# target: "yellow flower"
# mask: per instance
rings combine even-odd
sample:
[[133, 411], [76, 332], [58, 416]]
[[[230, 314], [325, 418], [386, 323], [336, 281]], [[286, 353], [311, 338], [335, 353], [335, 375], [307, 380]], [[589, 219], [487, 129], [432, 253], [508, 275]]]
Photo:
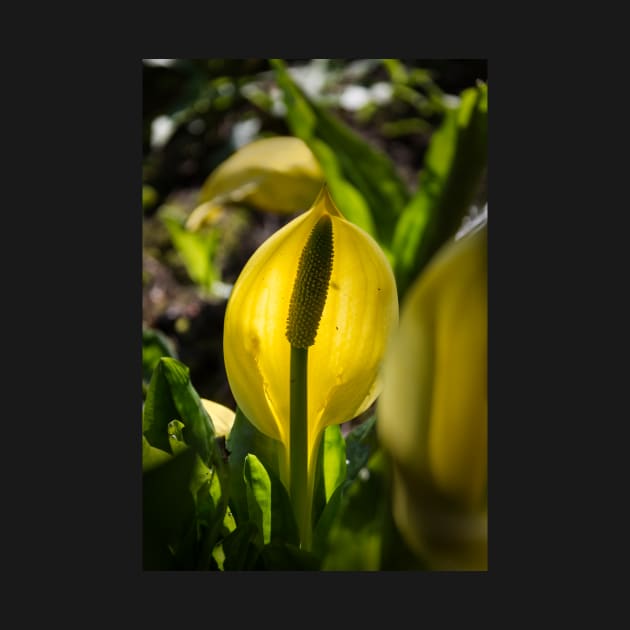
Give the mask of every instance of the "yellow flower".
[[242, 411], [259, 430], [282, 444], [287, 462], [290, 442], [290, 373], [291, 345], [286, 336], [289, 311], [299, 262], [311, 233], [322, 217], [329, 217], [332, 227], [333, 254], [326, 296], [313, 345], [308, 348], [307, 403], [307, 444], [309, 477], [311, 482], [319, 440], [326, 426], [343, 423], [359, 415], [373, 403], [380, 391], [379, 369], [390, 334], [398, 320], [398, 306], [395, 282], [391, 268], [379, 245], [366, 233], [343, 217], [324, 186], [311, 209], [294, 219], [264, 242], [246, 264], [235, 284], [227, 306], [224, 330], [224, 356], [227, 375], [233, 395]]
[[377, 425], [380, 442], [390, 455], [393, 466], [393, 506], [395, 521], [408, 544], [438, 569], [487, 569], [487, 228], [485, 223], [480, 229], [444, 246], [411, 288], [402, 306], [400, 324], [384, 362], [384, 388], [379, 400]]
[[194, 230], [213, 220], [229, 203], [246, 203], [264, 211], [280, 214], [289, 214], [305, 210], [310, 207], [322, 186], [324, 177], [320, 166], [308, 147], [301, 139], [291, 136], [277, 136], [256, 140], [240, 148], [214, 169], [201, 188], [197, 206], [187, 220], [187, 228]]

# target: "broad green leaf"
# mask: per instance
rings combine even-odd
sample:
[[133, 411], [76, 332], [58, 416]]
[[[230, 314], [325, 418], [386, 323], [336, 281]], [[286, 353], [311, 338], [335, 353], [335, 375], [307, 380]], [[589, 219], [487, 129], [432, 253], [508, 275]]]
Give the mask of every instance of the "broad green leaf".
[[443, 243], [455, 233], [465, 214], [469, 209], [482, 182], [487, 163], [487, 85], [479, 83], [477, 87], [462, 91], [458, 107], [448, 110], [440, 127], [433, 135], [425, 157], [424, 166], [420, 176], [419, 189], [404, 210], [396, 226], [392, 249], [395, 255], [394, 266], [399, 295], [401, 299], [409, 285]]
[[249, 520], [257, 526], [259, 534], [258, 543], [261, 546], [270, 542], [271, 538], [272, 503], [271, 490], [271, 481], [268, 474], [258, 459], [254, 455], [250, 454], [245, 458], [244, 467], [244, 477], [246, 488]]
[[378, 450], [370, 459], [368, 466], [361, 469], [356, 479], [347, 489], [342, 499], [342, 504], [328, 536], [322, 564], [322, 570], [375, 571], [380, 569], [383, 538], [383, 526], [385, 513], [388, 508], [387, 478], [382, 453]]
[[238, 407], [237, 407], [233, 426], [226, 440], [226, 448], [229, 454], [228, 459], [230, 490], [230, 506], [238, 524], [242, 523], [247, 517], [247, 503], [245, 483], [243, 477], [243, 467], [246, 456], [250, 453], [255, 454], [267, 471], [273, 471], [277, 476], [279, 471], [278, 458], [278, 449], [277, 442], [266, 436], [255, 428]]
[[207, 292], [211, 293], [214, 282], [218, 280], [220, 275], [216, 263], [216, 253], [220, 240], [221, 235], [218, 229], [207, 229], [200, 231], [190, 231], [176, 219], [168, 216], [162, 216], [161, 218], [169, 233], [174, 246], [181, 258], [192, 281]]
[[[206, 569], [212, 561], [211, 552], [219, 536], [223, 532], [229, 499], [229, 481], [225, 464], [216, 441], [211, 420], [190, 380], [189, 370], [185, 365], [173, 358], [161, 358], [154, 371], [143, 412], [143, 436], [150, 445], [167, 453], [176, 453], [186, 446], [199, 458], [189, 477], [189, 492], [194, 499], [195, 519], [193, 523], [195, 540], [201, 543], [200, 556], [194, 561]], [[147, 453], [154, 457], [156, 453]]]
[[161, 358], [156, 367], [149, 388], [143, 412], [143, 433], [151, 445], [172, 454], [172, 450], [169, 440], [169, 423], [175, 419], [180, 420], [184, 425], [183, 433], [184, 441], [195, 449], [206, 464], [211, 467], [216, 464], [220, 464], [220, 456], [215, 439], [214, 428], [211, 420], [191, 382], [189, 369], [185, 365], [173, 358]]
[[[333, 114], [310, 100], [291, 78], [284, 63], [278, 59], [269, 60], [276, 71], [278, 83], [284, 94], [287, 107], [287, 122], [294, 133], [309, 145], [320, 162], [328, 180], [332, 193], [342, 212], [347, 213], [341, 200], [336, 197], [330, 171], [335, 179], [341, 176], [357, 190], [366, 203], [377, 230], [371, 232], [383, 244], [389, 243], [396, 220], [409, 198], [409, 193], [392, 160], [385, 154], [373, 147]], [[322, 160], [312, 139], [318, 139], [327, 145], [335, 159], [332, 170], [326, 159]], [[353, 208], [349, 207], [347, 218], [353, 221]], [[357, 212], [360, 219], [365, 221], [365, 217]]]
[[259, 533], [258, 541], [261, 547], [273, 541], [279, 541], [297, 544], [299, 540], [297, 528], [290, 500], [284, 486], [274, 474], [267, 471], [255, 454], [250, 454], [245, 458], [243, 474], [245, 480], [249, 520], [257, 526]]
[[172, 455], [158, 448], [151, 446], [144, 435], [142, 437], [142, 467], [144, 472], [161, 465], [172, 459]]

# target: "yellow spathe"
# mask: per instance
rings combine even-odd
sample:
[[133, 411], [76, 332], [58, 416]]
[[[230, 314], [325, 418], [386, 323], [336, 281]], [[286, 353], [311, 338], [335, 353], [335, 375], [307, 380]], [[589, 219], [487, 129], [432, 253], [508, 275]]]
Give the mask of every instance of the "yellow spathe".
[[290, 346], [286, 336], [287, 317], [299, 260], [310, 233], [320, 217], [327, 213], [331, 217], [334, 253], [328, 292], [315, 340], [308, 353], [308, 437], [309, 469], [312, 473], [313, 458], [322, 432], [326, 426], [346, 422], [366, 410], [376, 398], [380, 390], [379, 369], [390, 335], [398, 321], [398, 306], [395, 280], [389, 264], [379, 245], [361, 229], [344, 219], [324, 187], [311, 209], [293, 220], [263, 243], [246, 264], [235, 284], [227, 306], [224, 330], [224, 358], [229, 383], [237, 403], [244, 413], [261, 432], [281, 442], [288, 452], [290, 420], [289, 410]]
[[319, 164], [306, 144], [300, 138], [289, 136], [277, 136], [256, 140], [240, 148], [214, 169], [202, 186], [199, 196], [199, 203], [187, 220], [187, 228], [195, 229], [210, 221], [225, 204], [243, 202], [261, 210], [279, 214], [290, 214], [308, 209], [312, 204], [323, 184], [324, 176]]
[[437, 557], [451, 569], [460, 550], [462, 566], [477, 568], [485, 563], [487, 492], [487, 224], [481, 228], [443, 247], [412, 286], [401, 309], [400, 325], [384, 361], [384, 387], [378, 405], [378, 432], [381, 443], [392, 459], [394, 471], [394, 519], [409, 544], [423, 553], [432, 553], [431, 545], [439, 539], [441, 550]]
[[219, 403], [207, 399], [201, 398], [201, 402], [203, 406], [212, 419], [216, 437], [227, 437], [229, 434], [235, 421], [235, 412], [229, 408]]

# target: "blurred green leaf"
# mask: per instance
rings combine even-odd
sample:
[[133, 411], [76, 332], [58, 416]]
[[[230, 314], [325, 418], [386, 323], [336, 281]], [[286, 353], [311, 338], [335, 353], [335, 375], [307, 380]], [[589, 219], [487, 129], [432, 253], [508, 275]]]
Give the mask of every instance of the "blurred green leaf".
[[298, 544], [299, 536], [289, 496], [280, 480], [272, 473], [268, 472], [254, 453], [249, 455], [245, 458], [243, 474], [246, 486], [249, 520], [257, 525], [260, 536], [259, 540], [260, 546], [276, 541]]
[[287, 121], [293, 133], [305, 141], [318, 159], [326, 176], [333, 197], [346, 217], [373, 235], [384, 245], [390, 242], [396, 220], [409, 198], [409, 193], [394, 164], [387, 155], [375, 149], [343, 122], [321, 106], [311, 101], [293, 81], [281, 60], [275, 59], [270, 61], [276, 71], [277, 81], [283, 91], [287, 108]]
[[278, 85], [282, 89], [287, 110], [287, 123], [293, 134], [305, 142], [317, 159], [324, 173], [327, 185], [335, 202], [346, 218], [371, 234], [375, 234], [374, 222], [369, 208], [361, 193], [348, 181], [344, 177], [339, 159], [334, 150], [324, 141], [316, 135], [316, 118], [311, 106], [291, 78], [281, 60], [270, 60], [276, 71]]
[[371, 457], [367, 467], [361, 469], [356, 480], [346, 489], [338, 514], [330, 530], [322, 563], [322, 570], [375, 571], [381, 569], [381, 562], [383, 527], [385, 512], [388, 508], [387, 499], [387, 479], [384, 459], [380, 450]]
[[361, 469], [365, 467], [370, 457], [377, 447], [376, 427], [376, 416], [372, 415], [366, 420], [357, 426], [345, 438], [347, 463], [346, 484], [348, 484], [354, 480]]
[[144, 383], [148, 385], [150, 381], [155, 367], [161, 357], [167, 357], [178, 358], [173, 344], [167, 336], [155, 329], [143, 327], [142, 334], [142, 357], [143, 379]]
[[440, 127], [433, 135], [425, 157], [424, 166], [420, 176], [419, 189], [403, 212], [396, 226], [392, 249], [395, 254], [394, 268], [401, 300], [409, 285], [443, 243], [456, 232], [464, 216], [469, 209], [482, 182], [487, 162], [487, 86], [481, 83], [475, 88], [471, 88], [462, 92], [458, 107], [448, 110]]
[[221, 235], [219, 230], [212, 228], [196, 231], [190, 231], [176, 218], [163, 215], [161, 218], [171, 237], [174, 246], [186, 268], [188, 274], [193, 282], [206, 292], [211, 293], [215, 282], [220, 279], [220, 273], [216, 261], [216, 255]]

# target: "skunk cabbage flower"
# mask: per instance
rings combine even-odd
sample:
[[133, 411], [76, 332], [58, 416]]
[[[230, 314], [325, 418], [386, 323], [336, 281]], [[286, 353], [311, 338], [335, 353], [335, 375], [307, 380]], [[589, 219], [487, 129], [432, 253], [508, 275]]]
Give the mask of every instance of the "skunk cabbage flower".
[[209, 221], [229, 203], [247, 203], [261, 210], [278, 214], [290, 214], [308, 209], [312, 204], [323, 184], [324, 176], [320, 166], [308, 146], [300, 138], [289, 136], [278, 136], [256, 140], [240, 148], [214, 169], [201, 188], [198, 200], [199, 204], [187, 219], [187, 228], [194, 230]]
[[393, 511], [397, 526], [410, 547], [426, 558], [434, 569], [487, 569], [487, 223], [481, 228], [443, 247], [411, 287], [401, 308], [400, 325], [385, 358], [383, 370], [384, 386], [378, 405], [378, 433], [381, 444], [391, 457], [393, 473]]
[[[378, 244], [364, 231], [346, 220], [336, 208], [325, 185], [312, 207], [279, 230], [260, 246], [244, 267], [233, 288], [226, 310], [224, 330], [224, 358], [228, 380], [237, 404], [250, 421], [263, 433], [282, 443], [288, 466], [290, 441], [290, 375], [292, 346], [308, 347], [306, 430], [309, 479], [312, 484], [316, 452], [325, 426], [346, 422], [362, 413], [373, 403], [380, 391], [379, 369], [390, 335], [398, 320], [398, 305], [395, 281], [390, 265]], [[295, 282], [301, 268], [313, 271], [319, 279]], [[319, 232], [325, 246], [306, 246], [310, 236]], [[302, 298], [306, 311], [295, 311], [295, 302]]]

